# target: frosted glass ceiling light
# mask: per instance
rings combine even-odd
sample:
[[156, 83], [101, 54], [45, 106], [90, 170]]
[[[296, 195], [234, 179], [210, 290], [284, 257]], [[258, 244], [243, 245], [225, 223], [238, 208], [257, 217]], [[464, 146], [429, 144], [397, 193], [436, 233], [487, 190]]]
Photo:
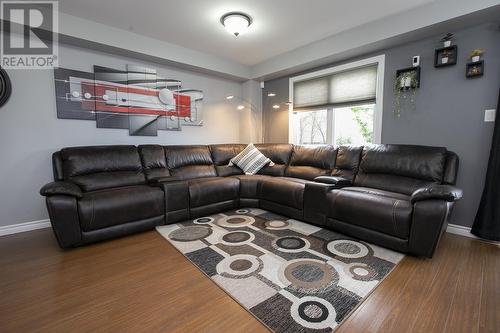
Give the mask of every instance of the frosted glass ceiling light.
[[237, 36], [247, 31], [249, 27], [252, 23], [252, 19], [249, 15], [239, 12], [233, 12], [225, 14], [221, 17], [220, 22], [225, 28], [228, 32]]

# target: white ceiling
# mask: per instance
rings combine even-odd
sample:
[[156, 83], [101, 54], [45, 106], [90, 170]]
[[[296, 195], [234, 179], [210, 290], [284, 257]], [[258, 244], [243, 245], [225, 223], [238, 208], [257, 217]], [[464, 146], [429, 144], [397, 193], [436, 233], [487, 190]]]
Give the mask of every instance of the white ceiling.
[[[246, 65], [254, 65], [281, 54], [313, 42], [352, 28], [432, 2], [437, 0], [415, 0], [411, 1], [391, 0], [267, 0], [176, 0], [84, 0], [60, 0], [60, 10], [64, 13], [133, 32], [167, 42], [219, 56]], [[237, 38], [227, 33], [219, 22], [221, 15], [231, 11], [242, 11], [252, 16], [254, 21], [249, 32]]]

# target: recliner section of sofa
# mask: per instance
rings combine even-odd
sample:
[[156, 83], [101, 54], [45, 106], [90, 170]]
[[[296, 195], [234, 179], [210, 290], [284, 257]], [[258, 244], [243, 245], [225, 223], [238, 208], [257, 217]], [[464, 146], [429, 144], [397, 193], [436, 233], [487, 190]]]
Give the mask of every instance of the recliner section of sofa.
[[137, 146], [95, 146], [86, 147], [65, 148], [54, 154], [53, 159], [55, 182], [45, 185], [41, 190], [41, 194], [47, 197], [46, 204], [54, 231], [60, 246], [64, 248], [77, 246], [119, 236], [125, 234], [147, 230], [164, 223], [164, 194], [161, 189], [147, 185]]
[[[221, 149], [217, 150], [221, 156], [214, 154], [218, 159], [218, 163], [214, 163], [210, 147], [201, 145], [183, 146], [162, 146], [149, 145], [145, 146], [138, 146], [144, 165], [148, 167], [145, 172], [150, 174], [148, 181], [153, 186], [162, 188], [165, 194], [165, 208], [166, 221], [171, 223], [192, 217], [197, 217], [235, 208], [239, 206], [239, 181], [234, 178], [219, 176], [218, 171], [223, 172], [227, 175], [238, 172], [231, 167], [226, 166], [233, 155], [227, 159], [227, 163], [223, 164], [220, 160], [225, 160], [225, 155], [231, 155], [237, 150], [236, 145], [219, 145]], [[182, 199], [172, 198], [177, 192], [181, 193]], [[154, 178], [155, 174], [167, 176]], [[242, 150], [244, 146], [240, 145]]]
[[[406, 145], [376, 145], [363, 148], [358, 171], [353, 179], [352, 186], [337, 188], [327, 184], [322, 194], [316, 185], [311, 185], [318, 193], [310, 199], [319, 207], [326, 207], [326, 213], [306, 220], [329, 226], [345, 234], [363, 239], [370, 242], [381, 244], [399, 251], [421, 256], [431, 257], [444, 229], [445, 222], [453, 206], [453, 202], [461, 198], [461, 191], [441, 185], [447, 180], [455, 181], [458, 163], [456, 155], [449, 152], [444, 148]], [[427, 197], [420, 204], [416, 204], [419, 197]], [[429, 219], [430, 223], [423, 220], [423, 216]], [[421, 225], [426, 225], [427, 230], [421, 229]], [[449, 163], [453, 164], [450, 168]]]
[[286, 164], [283, 174], [277, 177], [262, 179], [260, 182], [259, 190], [257, 195], [260, 200], [259, 204], [262, 208], [280, 213], [296, 219], [303, 219], [304, 195], [306, 184], [310, 182], [316, 177], [323, 175], [330, 175], [334, 167], [337, 153], [337, 149], [332, 146], [327, 145], [313, 148], [302, 146], [286, 147], [291, 150], [287, 160], [283, 160]]
[[266, 166], [255, 175], [246, 175], [237, 167], [228, 165], [229, 161], [246, 147], [242, 144], [222, 144], [218, 145], [166, 146], [157, 145], [127, 146], [103, 146], [66, 148], [53, 154], [54, 182], [42, 187], [41, 194], [45, 196], [54, 232], [61, 247], [68, 248], [153, 228], [158, 225], [174, 223], [190, 218], [195, 218], [241, 207], [258, 207], [338, 231], [344, 234], [414, 255], [432, 257], [454, 203], [461, 197], [461, 191], [453, 187], [458, 169], [458, 157], [444, 148], [403, 145], [376, 145], [365, 147], [342, 146], [337, 148], [328, 145], [316, 147], [295, 146], [288, 144], [255, 144], [257, 148], [274, 162], [274, 166]]

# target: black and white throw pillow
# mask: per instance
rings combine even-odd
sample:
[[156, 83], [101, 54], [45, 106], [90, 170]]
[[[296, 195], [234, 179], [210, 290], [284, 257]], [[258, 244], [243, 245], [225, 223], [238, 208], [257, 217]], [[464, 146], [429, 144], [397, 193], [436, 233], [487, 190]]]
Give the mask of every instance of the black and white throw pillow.
[[273, 166], [274, 164], [271, 160], [261, 153], [253, 144], [249, 144], [246, 148], [233, 158], [229, 162], [229, 166], [235, 165], [242, 169], [245, 174], [249, 175], [253, 175], [255, 174], [266, 165]]

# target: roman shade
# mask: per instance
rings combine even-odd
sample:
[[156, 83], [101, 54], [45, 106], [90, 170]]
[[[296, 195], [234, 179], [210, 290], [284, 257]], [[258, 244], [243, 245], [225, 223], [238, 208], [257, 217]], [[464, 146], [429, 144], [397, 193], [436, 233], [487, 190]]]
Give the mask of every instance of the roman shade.
[[308, 109], [324, 107], [338, 106], [354, 104], [376, 102], [377, 65], [372, 65], [335, 73], [325, 76], [295, 82], [293, 88], [293, 102], [294, 110]]

